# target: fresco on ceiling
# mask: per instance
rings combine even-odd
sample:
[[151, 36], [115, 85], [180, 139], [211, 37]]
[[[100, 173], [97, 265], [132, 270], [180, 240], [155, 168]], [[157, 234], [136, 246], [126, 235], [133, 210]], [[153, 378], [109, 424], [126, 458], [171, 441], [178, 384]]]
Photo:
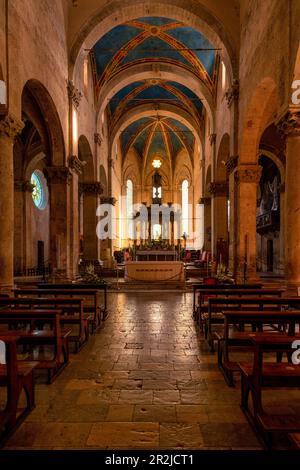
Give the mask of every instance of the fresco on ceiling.
[[123, 88], [111, 99], [109, 107], [109, 121], [112, 126], [126, 112], [136, 106], [146, 104], [150, 102], [161, 102], [178, 106], [181, 109], [183, 109], [190, 114], [199, 122], [201, 118], [203, 107], [201, 100], [190, 90], [184, 86], [174, 82], [151, 80], [140, 82], [135, 82]]
[[216, 61], [216, 52], [205, 36], [196, 30], [172, 19], [147, 17], [130, 21], [122, 25], [117, 26], [107, 33], [94, 45], [93, 50], [96, 65], [98, 89], [116, 73], [132, 64], [142, 62], [151, 62], [160, 60], [183, 67], [189, 70], [204, 82], [212, 91], [215, 65]]
[[141, 158], [152, 158], [158, 155], [162, 157], [174, 159], [179, 152], [184, 148], [192, 155], [195, 139], [192, 131], [188, 129], [185, 125], [174, 119], [168, 118], [159, 118], [154, 117], [139, 119], [130, 125], [122, 132], [121, 137], [122, 150], [124, 157], [132, 146], [133, 146]]

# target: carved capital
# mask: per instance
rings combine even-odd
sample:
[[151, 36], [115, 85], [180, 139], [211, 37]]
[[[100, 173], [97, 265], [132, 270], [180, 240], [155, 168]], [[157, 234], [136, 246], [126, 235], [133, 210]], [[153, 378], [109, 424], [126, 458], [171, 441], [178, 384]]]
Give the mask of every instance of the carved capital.
[[83, 164], [79, 158], [75, 155], [73, 155], [69, 157], [68, 161], [69, 165], [70, 170], [71, 169], [78, 174], [81, 174], [82, 172]]
[[227, 171], [228, 174], [231, 174], [237, 166], [238, 164], [238, 156], [233, 156], [229, 158], [225, 164]]
[[34, 185], [29, 182], [31, 181], [25, 180], [27, 181], [21, 180], [15, 180], [14, 183], [14, 187], [15, 191], [20, 192], [28, 192], [32, 193], [33, 189], [34, 189]]
[[262, 167], [257, 165], [242, 165], [237, 167], [235, 171], [235, 181], [238, 183], [244, 182], [247, 183], [253, 183], [258, 184], [261, 178], [262, 171]]
[[216, 141], [216, 135], [215, 133], [211, 133], [209, 137], [210, 145], [213, 145]]
[[71, 178], [71, 173], [69, 168], [68, 167], [60, 166], [54, 166], [52, 167], [47, 167], [44, 171], [46, 179], [52, 184], [70, 184]]
[[94, 141], [97, 145], [101, 146], [102, 142], [102, 139], [100, 134], [99, 133], [95, 133], [94, 136]]
[[75, 86], [72, 80], [68, 80], [67, 83], [67, 87], [68, 95], [73, 104], [76, 109], [79, 107], [80, 101], [83, 95], [82, 94]]
[[109, 204], [115, 206], [116, 202], [117, 202], [116, 198], [109, 196], [102, 196], [100, 199], [101, 204]]
[[212, 204], [211, 203], [211, 197], [203, 197], [199, 199], [199, 204], [208, 205]]
[[82, 194], [97, 196], [100, 196], [103, 192], [103, 187], [101, 183], [99, 182], [93, 181], [89, 181], [91, 182], [83, 182], [79, 183], [79, 193]]
[[114, 168], [115, 164], [115, 162], [113, 158], [109, 158], [108, 161], [108, 165], [110, 168]]
[[218, 196], [227, 196], [229, 188], [228, 187], [228, 182], [226, 181], [223, 181], [219, 182], [211, 182], [208, 186], [207, 190], [211, 195], [215, 197]]
[[231, 86], [227, 91], [226, 90], [225, 97], [227, 101], [228, 108], [230, 108], [233, 102], [238, 100], [239, 96], [239, 82], [236, 78], [235, 81], [234, 79]]
[[13, 141], [17, 135], [21, 132], [24, 126], [24, 122], [20, 120], [11, 114], [9, 114], [0, 120], [0, 137], [4, 136], [9, 138]]
[[300, 110], [299, 106], [290, 106], [288, 110], [286, 110], [276, 123], [278, 129], [280, 133], [287, 137], [300, 137]]

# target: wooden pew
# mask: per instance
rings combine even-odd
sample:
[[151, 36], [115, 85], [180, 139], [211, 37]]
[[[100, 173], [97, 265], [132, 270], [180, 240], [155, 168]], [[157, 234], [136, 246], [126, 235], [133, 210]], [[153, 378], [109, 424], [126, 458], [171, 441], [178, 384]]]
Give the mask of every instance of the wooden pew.
[[[264, 443], [268, 449], [272, 449], [272, 442], [273, 434], [277, 432], [284, 433], [295, 433], [300, 432], [300, 415], [274, 415], [268, 414], [263, 410], [262, 395], [262, 389], [268, 387], [273, 387], [285, 389], [291, 387], [300, 387], [300, 366], [289, 362], [283, 363], [276, 363], [264, 362], [264, 355], [271, 352], [278, 353], [286, 353], [291, 354], [293, 350], [292, 345], [293, 341], [300, 339], [300, 335], [276, 334], [257, 333], [251, 337], [254, 349], [254, 358], [253, 363], [239, 363], [241, 374], [241, 407], [249, 421], [262, 438]], [[248, 404], [248, 397], [251, 392], [253, 411], [250, 410]]]
[[224, 333], [218, 337], [218, 365], [228, 385], [233, 387], [234, 383], [233, 378], [233, 373], [241, 371], [237, 362], [229, 359], [229, 346], [251, 348], [252, 344], [252, 337], [255, 337], [256, 332], [244, 331], [230, 331], [230, 325], [234, 325], [238, 324], [243, 326], [247, 324], [262, 329], [266, 325], [274, 325], [282, 327], [273, 330], [272, 335], [281, 334], [285, 330], [292, 336], [295, 332], [295, 326], [300, 320], [300, 310], [296, 311], [288, 310], [290, 311], [224, 311]]
[[15, 296], [32, 296], [52, 298], [59, 298], [61, 297], [73, 299], [79, 298], [83, 300], [83, 311], [85, 315], [84, 318], [86, 319], [88, 318], [90, 323], [92, 327], [92, 332], [96, 331], [101, 325], [102, 321], [102, 311], [100, 301], [100, 297], [99, 290], [95, 289], [49, 289], [51, 288], [44, 289], [38, 288], [40, 289], [14, 289]]
[[288, 435], [292, 443], [294, 451], [295, 450], [300, 450], [300, 433], [292, 433]]
[[210, 285], [202, 283], [194, 283], [193, 286], [193, 316], [195, 320], [197, 316], [198, 306], [200, 305], [196, 305], [196, 296], [197, 292], [200, 292], [205, 289], [220, 289], [224, 290], [231, 289], [229, 290], [240, 289], [261, 289], [263, 286], [263, 284], [212, 284]]
[[[244, 289], [240, 288], [230, 289], [220, 289], [216, 288], [214, 289], [202, 289], [199, 294], [198, 323], [200, 327], [201, 331], [203, 331], [203, 324], [204, 326], [208, 315], [208, 301], [204, 303], [205, 298], [207, 297], [207, 299], [220, 297], [225, 298], [229, 297], [256, 296], [258, 297], [271, 295], [272, 296], [280, 297], [284, 291], [281, 289], [249, 289], [251, 288]], [[217, 319], [216, 323], [219, 323], [219, 315], [216, 315]], [[215, 315], [213, 318], [215, 319]]]
[[[22, 363], [17, 361], [17, 348], [16, 344], [20, 336], [11, 334], [7, 335], [0, 334], [0, 341], [4, 342], [5, 346], [5, 364], [0, 364], [0, 386], [7, 388], [7, 392], [6, 405], [3, 411], [0, 412], [0, 446], [4, 441], [26, 417], [35, 406], [34, 383], [33, 371], [37, 363], [33, 362]], [[21, 393], [24, 388], [26, 396], [26, 407], [20, 412], [18, 406]]]
[[75, 352], [78, 352], [87, 341], [89, 336], [89, 315], [85, 316], [83, 306], [83, 299], [64, 297], [55, 298], [53, 297], [45, 298], [38, 295], [27, 297], [18, 297], [19, 291], [16, 296], [4, 299], [0, 299], [0, 308], [34, 309], [57, 310], [61, 313], [60, 319], [62, 326], [67, 325], [74, 325], [78, 327], [78, 331], [72, 331], [69, 338], [69, 341], [75, 343]]
[[[60, 312], [52, 310], [32, 310], [2, 309], [0, 312], [0, 324], [7, 327], [6, 335], [17, 333], [19, 337], [18, 343], [22, 345], [27, 349], [28, 346], [32, 347], [49, 345], [53, 346], [53, 356], [51, 359], [39, 358], [35, 368], [43, 370], [47, 370], [48, 378], [48, 383], [52, 383], [59, 373], [65, 368], [69, 361], [69, 352], [68, 339], [72, 329], [61, 329], [60, 320]], [[50, 329], [41, 329], [45, 324], [49, 325]], [[29, 360], [24, 359], [25, 363]], [[33, 359], [29, 358], [30, 362]]]
[[242, 310], [252, 311], [279, 310], [290, 308], [297, 309], [300, 304], [300, 298], [296, 297], [281, 298], [282, 290], [266, 290], [264, 289], [256, 294], [254, 293], [250, 296], [246, 295], [242, 297], [233, 294], [229, 297], [225, 298], [221, 296], [208, 299], [208, 312], [205, 319], [205, 339], [207, 340], [212, 352], [214, 352], [214, 341], [219, 339], [212, 330], [212, 325], [217, 324], [221, 325], [224, 324], [224, 317], [222, 313], [225, 311]]
[[107, 283], [103, 284], [99, 284], [69, 283], [59, 283], [53, 284], [39, 284], [38, 287], [40, 289], [67, 289], [91, 290], [96, 290], [100, 293], [103, 293], [104, 303], [101, 307], [102, 313], [102, 318], [104, 321], [108, 314], [108, 306], [107, 297], [108, 285]]

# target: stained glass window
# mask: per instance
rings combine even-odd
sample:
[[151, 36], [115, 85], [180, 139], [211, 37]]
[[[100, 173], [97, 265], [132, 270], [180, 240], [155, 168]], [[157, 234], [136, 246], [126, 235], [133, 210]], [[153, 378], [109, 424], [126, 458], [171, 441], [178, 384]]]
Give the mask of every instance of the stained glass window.
[[31, 178], [31, 184], [33, 185], [32, 196], [33, 201], [35, 205], [38, 209], [43, 210], [47, 206], [48, 200], [48, 192], [47, 183], [45, 178], [43, 174], [40, 170], [36, 170], [32, 173]]

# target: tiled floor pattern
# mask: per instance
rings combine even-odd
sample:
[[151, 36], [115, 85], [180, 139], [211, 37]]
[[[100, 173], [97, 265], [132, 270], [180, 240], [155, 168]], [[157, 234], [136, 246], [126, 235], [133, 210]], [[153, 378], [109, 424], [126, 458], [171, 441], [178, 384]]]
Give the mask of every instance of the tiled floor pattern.
[[90, 338], [89, 344], [78, 354], [73, 356], [70, 364], [52, 385], [37, 384], [36, 389], [36, 408], [6, 444], [6, 449], [208, 449], [261, 449], [261, 446], [239, 407], [240, 389], [238, 385], [234, 388], [228, 388], [216, 365], [216, 355], [209, 352], [192, 319], [192, 295], [178, 292], [110, 293], [110, 314], [103, 329]]

